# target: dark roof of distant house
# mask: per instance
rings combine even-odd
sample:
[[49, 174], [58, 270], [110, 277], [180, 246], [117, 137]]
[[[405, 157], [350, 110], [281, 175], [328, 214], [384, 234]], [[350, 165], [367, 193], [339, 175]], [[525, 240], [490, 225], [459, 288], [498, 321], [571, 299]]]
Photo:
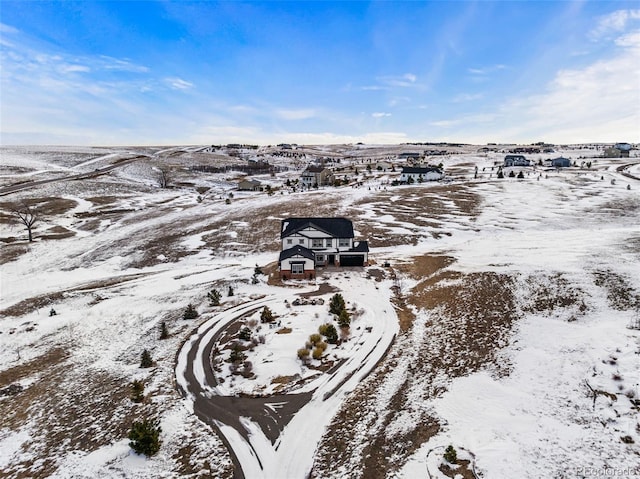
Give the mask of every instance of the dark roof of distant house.
[[302, 256], [311, 260], [315, 260], [315, 257], [313, 251], [303, 246], [299, 245], [296, 245], [291, 248], [281, 251], [279, 258], [279, 262], [292, 257], [298, 255]]
[[505, 156], [505, 160], [510, 159], [525, 159], [527, 158], [523, 155], [515, 154], [508, 154]]
[[305, 172], [316, 173], [320, 173], [326, 169], [325, 167], [321, 166], [311, 166], [311, 165], [307, 167], [303, 173]]
[[333, 237], [342, 238], [353, 238], [354, 234], [352, 222], [345, 218], [289, 218], [282, 221], [281, 234], [281, 238], [289, 236], [297, 232], [310, 226], [325, 232]]
[[402, 170], [402, 174], [424, 174], [432, 172], [442, 173], [442, 172], [439, 168], [435, 167], [403, 167]]
[[614, 144], [614, 148], [615, 148], [622, 151], [628, 151], [632, 149], [632, 145], [628, 143], [621, 142]]
[[349, 250], [351, 252], [369, 252], [368, 242], [366, 241], [358, 241], [354, 242], [354, 247]]

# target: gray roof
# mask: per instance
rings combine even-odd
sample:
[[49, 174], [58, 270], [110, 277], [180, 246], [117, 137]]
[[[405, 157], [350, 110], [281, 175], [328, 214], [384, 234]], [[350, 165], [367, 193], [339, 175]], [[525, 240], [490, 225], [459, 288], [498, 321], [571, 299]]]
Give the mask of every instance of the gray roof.
[[281, 231], [281, 238], [284, 238], [308, 227], [312, 227], [326, 233], [335, 238], [353, 238], [354, 234], [352, 222], [345, 218], [315, 218], [307, 217], [305, 218], [290, 218], [282, 220]]
[[435, 167], [403, 167], [402, 172], [402, 174], [424, 174], [432, 172], [442, 173], [442, 172], [439, 168]]
[[354, 242], [354, 247], [349, 250], [349, 252], [369, 252], [368, 242], [366, 241], [356, 241], [358, 242]]
[[326, 168], [321, 166], [308, 166], [303, 173], [307, 172], [312, 173], [319, 173], [323, 172]]
[[315, 261], [315, 257], [313, 251], [303, 246], [299, 245], [296, 245], [291, 248], [281, 251], [279, 258], [279, 262], [297, 255], [299, 255], [309, 259]]

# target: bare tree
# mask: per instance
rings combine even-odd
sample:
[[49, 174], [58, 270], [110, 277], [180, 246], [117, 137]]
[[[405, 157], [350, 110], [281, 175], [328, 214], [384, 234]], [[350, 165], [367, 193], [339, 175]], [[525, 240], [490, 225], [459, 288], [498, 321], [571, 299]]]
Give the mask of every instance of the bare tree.
[[165, 168], [155, 168], [157, 172], [157, 178], [158, 184], [160, 188], [166, 188], [169, 186], [170, 180], [170, 176], [167, 169]]
[[16, 205], [11, 208], [12, 212], [26, 228], [28, 233], [28, 238], [29, 242], [33, 242], [33, 227], [40, 219], [39, 215], [36, 209], [31, 206], [24, 201]]

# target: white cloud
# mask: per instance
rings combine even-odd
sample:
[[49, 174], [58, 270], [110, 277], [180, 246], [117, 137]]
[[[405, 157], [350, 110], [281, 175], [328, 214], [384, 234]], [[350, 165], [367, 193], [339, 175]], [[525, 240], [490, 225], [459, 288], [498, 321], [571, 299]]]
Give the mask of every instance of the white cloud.
[[119, 71], [123, 71], [135, 73], [144, 73], [149, 71], [149, 68], [145, 66], [135, 64], [130, 61], [126, 59], [118, 59], [106, 56], [100, 56], [99, 66], [104, 69], [109, 70]]
[[315, 110], [311, 109], [279, 109], [274, 112], [278, 118], [286, 120], [302, 120], [312, 118], [316, 116]]
[[90, 72], [91, 68], [87, 66], [83, 65], [73, 64], [64, 64], [60, 65], [59, 70], [63, 73], [88, 72]]
[[0, 22], [0, 33], [10, 34], [14, 34], [19, 33], [19, 30], [14, 27]]
[[172, 89], [179, 90], [186, 90], [194, 87], [194, 84], [192, 83], [177, 77], [169, 77], [164, 80]]
[[415, 83], [417, 79], [417, 76], [411, 73], [408, 73], [402, 76], [406, 80], [407, 80], [412, 83]]
[[374, 118], [378, 118], [387, 117], [391, 116], [391, 113], [383, 112], [375, 112], [370, 115]]
[[505, 69], [507, 68], [505, 65], [501, 64], [497, 64], [495, 65], [478, 68], [468, 68], [468, 72], [475, 75], [486, 75], [493, 72]]
[[457, 103], [468, 102], [478, 100], [483, 98], [485, 96], [481, 93], [472, 94], [466, 93], [461, 93], [463, 94], [459, 94], [453, 98], [453, 102]]
[[592, 40], [597, 40], [612, 34], [616, 34], [624, 31], [627, 27], [628, 23], [635, 20], [640, 20], [640, 9], [634, 10], [619, 10], [602, 17], [600, 17], [597, 26], [588, 34]]
[[378, 89], [388, 89], [391, 87], [400, 87], [404, 88], [409, 87], [416, 87], [421, 85], [417, 83], [418, 77], [414, 74], [410, 73], [406, 73], [399, 76], [381, 76], [376, 78], [379, 84], [380, 85], [375, 86], [363, 87], [363, 89], [367, 89], [371, 90]]
[[433, 126], [442, 128], [452, 135], [470, 141], [502, 141], [527, 142], [543, 140], [558, 143], [600, 142], [621, 141], [636, 142], [640, 141], [640, 91], [637, 84], [640, 73], [640, 34], [634, 33], [619, 37], [616, 42], [619, 48], [606, 58], [582, 68], [560, 70], [542, 92], [532, 95], [511, 98], [484, 117], [477, 115], [431, 122]]

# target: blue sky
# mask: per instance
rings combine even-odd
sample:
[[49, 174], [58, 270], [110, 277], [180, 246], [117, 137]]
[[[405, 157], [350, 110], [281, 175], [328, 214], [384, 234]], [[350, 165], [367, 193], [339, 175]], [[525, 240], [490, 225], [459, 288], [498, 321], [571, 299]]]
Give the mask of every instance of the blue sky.
[[638, 2], [518, 2], [514, 1], [366, 2], [174, 2], [0, 1], [1, 84], [0, 93], [0, 137], [3, 144], [146, 145], [244, 143], [398, 143], [410, 141], [509, 142], [640, 142], [640, 9]]

